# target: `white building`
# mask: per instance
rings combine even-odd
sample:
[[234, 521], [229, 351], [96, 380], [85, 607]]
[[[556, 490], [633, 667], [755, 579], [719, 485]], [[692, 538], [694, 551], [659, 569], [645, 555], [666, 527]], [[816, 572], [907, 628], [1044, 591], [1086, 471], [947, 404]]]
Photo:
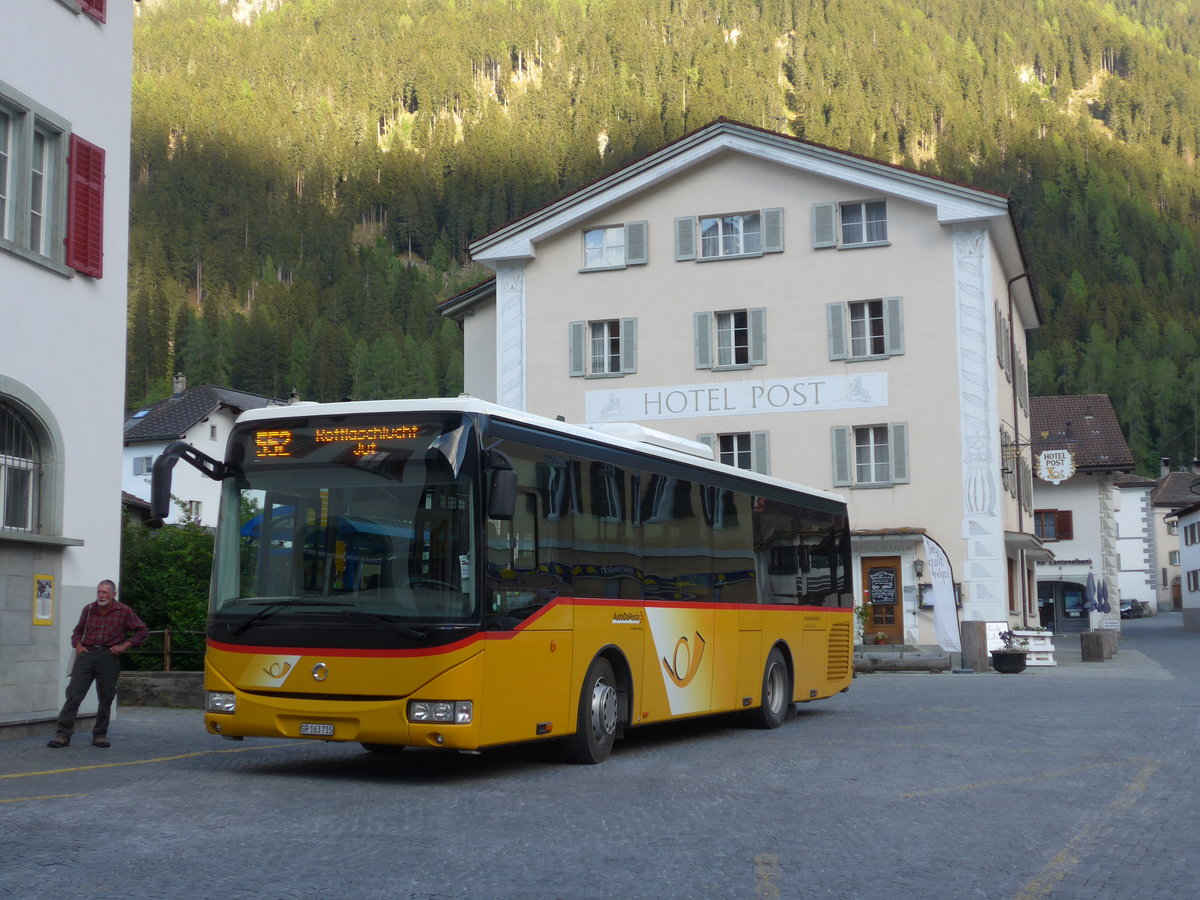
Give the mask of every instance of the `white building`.
[[864, 585], [882, 585], [869, 627], [898, 643], [933, 643], [932, 618], [919, 604], [925, 534], [945, 547], [961, 587], [963, 619], [1021, 622], [1036, 614], [1032, 558], [1042, 552], [1032, 534], [1028, 461], [1010, 449], [1029, 441], [1025, 332], [1041, 322], [1017, 230], [1006, 197], [744, 125], [719, 120], [474, 242], [471, 256], [497, 273], [495, 279], [446, 302], [441, 310], [464, 324], [466, 392], [519, 409], [587, 424], [626, 419], [711, 444], [722, 460], [845, 494], [850, 506], [859, 597], [873, 597]]
[[1200, 492], [1192, 489], [1200, 476], [1200, 463], [1193, 461], [1190, 468], [1180, 467], [1172, 472], [1169, 459], [1163, 458], [1160, 464], [1160, 476], [1151, 494], [1151, 501], [1155, 517], [1155, 541], [1158, 579], [1157, 586], [1157, 606], [1159, 611], [1178, 610], [1183, 607], [1183, 572], [1181, 564], [1181, 549], [1176, 512], [1195, 503]]
[[[1120, 567], [1118, 545], [1118, 505], [1123, 496], [1114, 483], [1117, 476], [1133, 469], [1132, 457], [1107, 394], [1032, 397], [1031, 423], [1033, 436], [1031, 450], [1037, 479], [1034, 483], [1034, 532], [1055, 557], [1037, 563], [1039, 622], [1059, 633], [1120, 627]], [[1107, 600], [1108, 611], [1090, 608]]]
[[1156, 597], [1158, 581], [1155, 536], [1155, 515], [1151, 497], [1156, 482], [1142, 476], [1129, 474], [1114, 476], [1113, 483], [1119, 494], [1115, 512], [1116, 519], [1117, 552], [1119, 561], [1118, 586], [1121, 598], [1139, 603], [1145, 615], [1154, 615], [1157, 611]]
[[1178, 525], [1178, 532], [1181, 537], [1179, 555], [1180, 553], [1181, 582], [1180, 601], [1184, 628], [1190, 630], [1200, 630], [1200, 503], [1194, 503], [1171, 514], [1171, 519]]
[[120, 469], [125, 357], [133, 4], [88, 0], [23, 0], [6, 4], [0, 34], [0, 296], [6, 340], [0, 360], [0, 727], [52, 719], [63, 701], [71, 631], [102, 578], [118, 579], [121, 499]]
[[[219, 460], [224, 458], [225, 445], [237, 416], [245, 410], [285, 403], [265, 396], [208, 385], [187, 389], [185, 376], [177, 375], [174, 380], [174, 392], [171, 397], [134, 412], [125, 420], [122, 489], [134, 497], [149, 502], [152, 465], [155, 458], [171, 443], [182, 440], [204, 453]], [[188, 464], [176, 465], [172, 473], [172, 492], [175, 500], [164, 523], [175, 524], [185, 519], [215, 527], [221, 485]]]

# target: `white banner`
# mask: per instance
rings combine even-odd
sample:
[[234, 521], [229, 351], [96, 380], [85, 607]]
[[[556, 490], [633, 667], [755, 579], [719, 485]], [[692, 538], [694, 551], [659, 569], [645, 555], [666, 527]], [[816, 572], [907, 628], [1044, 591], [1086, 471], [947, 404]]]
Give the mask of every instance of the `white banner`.
[[856, 373], [852, 375], [837, 375], [626, 389], [589, 390], [585, 395], [585, 415], [588, 423], [813, 411], [888, 406], [888, 386], [886, 373]]
[[930, 599], [934, 607], [934, 624], [935, 638], [942, 649], [948, 652], [961, 652], [958, 617], [956, 606], [952, 569], [948, 559], [940, 546], [926, 536], [923, 536], [928, 571], [931, 583]]

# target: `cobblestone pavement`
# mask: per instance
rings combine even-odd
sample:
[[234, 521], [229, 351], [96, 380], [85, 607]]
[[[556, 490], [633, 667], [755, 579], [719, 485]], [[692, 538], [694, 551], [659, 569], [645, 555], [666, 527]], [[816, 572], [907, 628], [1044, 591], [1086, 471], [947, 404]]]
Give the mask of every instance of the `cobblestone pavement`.
[[197, 711], [121, 708], [111, 730], [112, 749], [95, 749], [80, 735], [69, 749], [47, 750], [44, 737], [0, 741], [0, 897], [107, 898], [615, 898], [1009, 898], [1013, 900], [1128, 900], [1195, 897], [1200, 873], [1191, 830], [1200, 795], [1195, 761], [1200, 715], [1200, 634], [1181, 631], [1178, 613], [1127, 622], [1118, 655], [1102, 663], [1081, 663], [1070, 638], [1058, 641], [1059, 666], [1017, 674], [876, 674], [857, 677], [849, 693], [809, 706], [774, 732], [745, 731], [719, 719], [632, 731], [605, 765], [566, 766], [548, 745], [471, 755], [408, 751], [393, 759], [365, 753], [356, 745], [257, 740], [231, 744], [205, 734]]

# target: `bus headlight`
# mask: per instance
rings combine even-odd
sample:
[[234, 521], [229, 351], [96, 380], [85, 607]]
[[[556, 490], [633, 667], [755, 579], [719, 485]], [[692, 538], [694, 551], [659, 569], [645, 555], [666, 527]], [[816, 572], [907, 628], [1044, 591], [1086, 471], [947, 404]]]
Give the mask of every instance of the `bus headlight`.
[[410, 722], [420, 723], [471, 724], [473, 715], [473, 703], [469, 701], [437, 701], [415, 700], [408, 703], [408, 718]]
[[210, 691], [206, 693], [206, 711], [214, 713], [233, 714], [236, 710], [236, 703], [235, 694], [228, 692], [218, 692]]

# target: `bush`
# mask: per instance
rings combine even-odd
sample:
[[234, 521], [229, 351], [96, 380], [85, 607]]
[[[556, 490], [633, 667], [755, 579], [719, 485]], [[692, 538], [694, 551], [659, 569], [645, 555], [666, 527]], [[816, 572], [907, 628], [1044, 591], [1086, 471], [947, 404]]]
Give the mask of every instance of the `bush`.
[[[171, 630], [172, 634], [172, 669], [197, 670], [202, 669], [209, 580], [213, 550], [213, 533], [195, 522], [168, 526], [155, 530], [126, 519], [123, 529], [121, 577], [121, 600], [137, 612], [151, 631]], [[128, 667], [135, 669], [158, 669], [162, 665], [159, 658], [134, 653], [128, 657]], [[151, 646], [161, 647], [161, 642], [153, 637]]]

